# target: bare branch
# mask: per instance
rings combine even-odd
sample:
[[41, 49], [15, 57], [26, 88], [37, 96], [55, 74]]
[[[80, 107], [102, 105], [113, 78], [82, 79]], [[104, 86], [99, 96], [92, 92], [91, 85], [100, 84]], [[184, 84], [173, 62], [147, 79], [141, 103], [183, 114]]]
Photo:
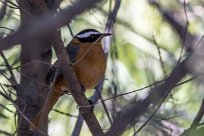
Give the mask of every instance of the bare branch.
[[13, 136], [13, 134], [3, 130], [0, 130], [0, 134], [2, 134], [6, 136]]
[[0, 10], [0, 19], [1, 21], [4, 17], [6, 13], [7, 8], [7, 4], [8, 0], [5, 0], [5, 1], [2, 8]]
[[3, 52], [1, 51], [0, 50], [0, 54], [3, 59], [8, 70], [10, 74], [11, 78], [10, 77], [11, 81], [15, 84], [13, 85], [17, 85], [17, 82], [11, 67]]
[[70, 65], [71, 63], [69, 57], [61, 39], [59, 32], [58, 32], [54, 34], [52, 43], [56, 53], [59, 61], [61, 62], [61, 66], [63, 71], [64, 77], [66, 81], [69, 85], [70, 89], [70, 91], [76, 102], [79, 105], [79, 111], [81, 115], [82, 115], [88, 126], [92, 134], [92, 135], [97, 136], [103, 135], [103, 132], [93, 112], [90, 108], [92, 107], [86, 108], [84, 108], [80, 107], [81, 106], [90, 105], [81, 88], [81, 87], [78, 82], [74, 71], [72, 67]]
[[11, 110], [2, 104], [0, 104], [0, 108], [1, 107], [12, 113], [16, 113], [15, 112]]
[[203, 99], [199, 110], [194, 120], [193, 121], [192, 125], [191, 123], [191, 128], [196, 128], [199, 124], [204, 114], [204, 99]]
[[180, 135], [183, 136], [189, 133], [190, 132], [191, 132], [197, 128], [199, 125], [200, 127], [200, 122], [204, 114], [204, 99], [203, 99], [199, 110], [191, 125], [189, 129], [188, 127], [188, 129], [184, 131], [185, 132]]
[[156, 41], [154, 37], [153, 38], [154, 45], [158, 48], [157, 49], [159, 57], [159, 58], [160, 63], [163, 73], [165, 79], [167, 75], [166, 76], [167, 73], [165, 67], [165, 65], [163, 59], [161, 55], [161, 50]]
[[[3, 94], [0, 90], [0, 94], [9, 101], [13, 104], [19, 114], [27, 121], [31, 124], [34, 125], [24, 114], [24, 111], [21, 111], [20, 109], [16, 104], [14, 100], [10, 97], [9, 96], [6, 92], [6, 91], [3, 86], [1, 83], [0, 86], [4, 92]], [[44, 132], [39, 129], [36, 130], [44, 136], [48, 136], [48, 135], [44, 133]]]
[[[109, 32], [112, 33], [113, 31], [114, 24], [116, 20], [117, 15], [120, 5], [121, 1], [120, 0], [116, 0], [115, 2], [115, 6], [112, 12], [111, 9], [112, 0], [111, 0], [109, 6], [109, 16], [106, 25], [105, 32]], [[99, 98], [100, 99], [103, 106], [106, 114], [111, 125], [112, 123], [112, 121], [107, 109], [105, 102], [102, 97], [101, 95], [103, 87], [105, 77], [99, 83], [95, 89], [95, 91], [93, 95], [89, 98], [93, 104], [94, 106], [97, 102]], [[79, 116], [74, 129], [72, 135], [73, 136], [78, 136], [81, 129], [83, 123], [83, 119], [82, 116], [79, 115]], [[103, 44], [105, 54], [106, 52], [106, 57], [107, 57], [109, 52], [111, 41], [111, 37], [106, 37], [103, 40]]]
[[10, 30], [8, 31], [14, 32], [14, 30], [10, 28], [2, 26], [0, 26], [0, 28]]
[[144, 100], [137, 101], [133, 101], [128, 105], [130, 105], [129, 107], [124, 109], [123, 112], [116, 116], [113, 122], [113, 124], [111, 128], [106, 134], [107, 136], [111, 136], [116, 134], [119, 133], [123, 132], [127, 125], [133, 123], [135, 119], [139, 117], [144, 113], [146, 112], [150, 104], [153, 104], [154, 106], [158, 105], [159, 100], [160, 100], [168, 95], [171, 91], [177, 82], [179, 82], [187, 73], [186, 68], [185, 70], [186, 61], [188, 60], [184, 60], [184, 61], [178, 64], [171, 73], [169, 77], [161, 84], [151, 90], [149, 94]]
[[77, 118], [79, 116], [75, 115], [71, 115], [73, 114], [63, 112], [56, 109], [51, 109], [54, 111], [58, 113], [66, 116], [71, 117]]
[[96, 1], [94, 0], [90, 0], [86, 2], [79, 1], [77, 2], [72, 6], [66, 9], [62, 12], [58, 14], [54, 17], [52, 16], [56, 13], [52, 11], [48, 12], [47, 12], [42, 16], [38, 17], [37, 19], [33, 19], [31, 26], [33, 27], [27, 27], [30, 29], [23, 29], [19, 28], [17, 31], [3, 39], [4, 40], [0, 40], [1, 45], [0, 47], [0, 51], [12, 47], [13, 45], [21, 43], [26, 41], [33, 40], [48, 34], [50, 32], [51, 32], [56, 29], [69, 23], [73, 17], [94, 6], [95, 4], [100, 2], [101, 0]]
[[[70, 89], [70, 91], [76, 102], [79, 106], [79, 112], [80, 112], [87, 124], [92, 134], [92, 135], [97, 136], [103, 135], [103, 132], [93, 112], [90, 108], [84, 108], [80, 107], [80, 106], [89, 105], [89, 103], [84, 94], [78, 82], [75, 74], [73, 69], [70, 65], [71, 63], [69, 57], [65, 48], [62, 41], [60, 31], [56, 31], [57, 28], [55, 28], [55, 31], [57, 32], [54, 32], [52, 38], [51, 36], [51, 41], [53, 45], [55, 51], [58, 58], [58, 61], [63, 71], [64, 77], [66, 81], [69, 85]], [[35, 6], [36, 6], [41, 9], [39, 10], [43, 13], [47, 10], [45, 5], [44, 1], [40, 0], [42, 1], [34, 1]], [[84, 11], [80, 9], [84, 9], [81, 7], [74, 7], [79, 10], [77, 11], [69, 11], [69, 13], [71, 12], [72, 14], [73, 12], [72, 17], [79, 11]], [[91, 1], [84, 3], [83, 1], [83, 5], [89, 6], [96, 3], [96, 2], [91, 0]], [[67, 12], [63, 12], [61, 14], [65, 13]], [[43, 118], [43, 114], [42, 112], [42, 116]], [[80, 5], [80, 4], [81, 3], [77, 4]], [[72, 7], [68, 8], [71, 9], [71, 8]], [[71, 19], [70, 17], [69, 21]]]
[[[193, 47], [189, 45], [193, 45], [193, 41], [194, 41], [196, 37], [190, 33], [188, 31], [188, 26], [189, 24], [187, 14], [186, 15], [185, 13], [186, 21], [187, 21], [185, 27], [180, 23], [176, 20], [172, 14], [172, 11], [171, 13], [162, 9], [158, 2], [157, 2], [154, 0], [148, 0], [150, 4], [157, 8], [158, 10], [161, 14], [168, 22], [172, 27], [178, 34], [182, 40], [183, 42], [182, 46], [185, 47], [186, 51], [187, 51], [191, 52], [193, 49]], [[184, 12], [186, 13], [186, 7], [184, 3]]]

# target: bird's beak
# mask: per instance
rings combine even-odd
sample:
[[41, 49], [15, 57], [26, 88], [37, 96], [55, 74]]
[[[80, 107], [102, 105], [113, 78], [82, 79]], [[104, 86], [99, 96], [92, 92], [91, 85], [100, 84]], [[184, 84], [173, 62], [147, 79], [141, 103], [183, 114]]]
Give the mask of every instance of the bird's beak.
[[102, 33], [102, 37], [113, 35], [110, 33]]

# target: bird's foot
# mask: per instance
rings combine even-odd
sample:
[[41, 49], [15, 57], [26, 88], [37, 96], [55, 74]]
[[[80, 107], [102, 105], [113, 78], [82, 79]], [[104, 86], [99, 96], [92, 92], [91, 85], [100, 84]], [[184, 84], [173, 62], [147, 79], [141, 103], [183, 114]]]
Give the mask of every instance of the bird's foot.
[[80, 85], [83, 92], [84, 93], [86, 93], [86, 89], [85, 89], [84, 85], [80, 84], [82, 85]]
[[94, 103], [89, 99], [88, 99], [90, 106], [90, 111], [93, 112], [94, 110]]

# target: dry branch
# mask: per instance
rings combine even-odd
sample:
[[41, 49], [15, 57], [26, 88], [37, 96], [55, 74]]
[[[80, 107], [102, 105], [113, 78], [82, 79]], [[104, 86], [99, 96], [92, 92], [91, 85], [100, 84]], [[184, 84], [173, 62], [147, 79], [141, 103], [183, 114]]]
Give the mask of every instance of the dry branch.
[[[95, 90], [94, 94], [88, 99], [92, 101], [93, 105], [96, 104], [99, 99], [100, 99], [103, 106], [106, 114], [111, 125], [112, 123], [112, 121], [107, 109], [105, 102], [101, 95], [104, 83], [105, 78], [103, 78], [99, 83], [95, 89]], [[112, 12], [110, 7], [109, 11], [110, 9], [109, 14], [110, 12], [108, 19], [106, 23], [106, 26], [105, 30], [106, 32], [113, 33], [113, 29], [116, 19], [119, 8], [120, 8], [121, 0], [116, 0], [115, 3], [115, 5], [113, 10]], [[73, 136], [78, 136], [80, 131], [82, 127], [83, 121], [83, 119], [81, 115], [79, 115], [74, 129], [72, 135]], [[106, 55], [106, 57], [108, 57], [111, 41], [112, 40], [111, 37], [107, 37], [103, 39], [103, 43], [104, 51]]]
[[4, 40], [0, 40], [1, 45], [0, 47], [0, 51], [3, 50], [10, 48], [15, 45], [27, 41], [36, 39], [41, 37], [49, 33], [50, 32], [52, 32], [58, 28], [67, 24], [76, 16], [86, 10], [94, 6], [95, 4], [100, 2], [101, 0], [95, 1], [97, 0], [91, 0], [84, 2], [82, 0], [77, 2], [74, 5], [66, 9], [62, 12], [58, 14], [53, 18], [53, 15], [56, 13], [51, 11], [37, 18], [32, 20], [31, 27], [28, 29], [23, 29], [19, 28], [17, 31], [3, 39]]
[[133, 101], [128, 104], [128, 108], [125, 108], [121, 113], [116, 116], [111, 127], [111, 129], [104, 135], [110, 136], [115, 135], [124, 131], [125, 129], [129, 124], [134, 123], [135, 119], [139, 117], [146, 112], [151, 103], [154, 107], [155, 106], [159, 104], [160, 100], [168, 95], [174, 87], [187, 73], [187, 71], [185, 67], [187, 59], [177, 65], [173, 70], [169, 76], [169, 77], [166, 78], [164, 82], [159, 85], [151, 90], [150, 91], [149, 95], [143, 100], [137, 101]]
[[[85, 96], [81, 87], [77, 80], [76, 75], [73, 69], [70, 64], [71, 64], [69, 57], [61, 39], [61, 36], [59, 31], [53, 35], [53, 40], [52, 42], [53, 46], [58, 58], [58, 60], [61, 64], [60, 68], [63, 70], [64, 77], [66, 81], [69, 85], [70, 89], [70, 91], [76, 102], [79, 106], [79, 111], [81, 115], [82, 115], [88, 126], [93, 136], [99, 136], [103, 135], [103, 132], [92, 110], [91, 109], [89, 102]], [[82, 107], [84, 106], [89, 106], [87, 107]]]
[[[58, 59], [60, 65], [59, 66], [63, 71], [64, 77], [67, 82], [68, 85], [69, 83], [70, 91], [76, 102], [79, 106], [79, 113], [80, 112], [87, 124], [92, 134], [92, 135], [97, 136], [103, 135], [103, 132], [93, 112], [93, 110], [91, 110], [91, 107], [82, 108], [81, 106], [88, 106], [90, 105], [89, 102], [85, 96], [81, 87], [77, 80], [75, 73], [73, 69], [70, 64], [71, 64], [69, 57], [65, 48], [62, 41], [60, 31], [57, 31], [53, 33], [53, 36], [51, 36], [51, 42], [57, 55]], [[41, 0], [35, 0], [33, 1], [35, 6], [40, 9], [41, 12], [43, 13], [47, 12], [47, 8], [45, 3]]]
[[204, 114], [204, 100], [203, 98], [199, 111], [198, 110], [197, 114], [192, 123], [190, 127], [191, 128], [189, 128], [182, 133], [181, 136], [183, 136], [191, 134], [191, 132], [192, 132], [201, 124], [199, 124]]

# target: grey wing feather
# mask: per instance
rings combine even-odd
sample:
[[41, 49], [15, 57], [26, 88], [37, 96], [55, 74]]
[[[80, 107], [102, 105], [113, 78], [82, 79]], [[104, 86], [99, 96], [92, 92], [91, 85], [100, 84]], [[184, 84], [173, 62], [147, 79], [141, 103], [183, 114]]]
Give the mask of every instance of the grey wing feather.
[[67, 51], [69, 55], [70, 59], [72, 63], [76, 61], [76, 57], [79, 49], [80, 49], [80, 46], [73, 45], [69, 44], [66, 48]]
[[[76, 61], [76, 57], [79, 49], [80, 49], [80, 46], [72, 45], [68, 45], [66, 48], [67, 51], [69, 55], [70, 59], [72, 63]], [[52, 82], [54, 78], [55, 73], [57, 69], [57, 62], [59, 61], [57, 61], [53, 64], [55, 65], [50, 66], [50, 69], [47, 75], [46, 80], [47, 84], [53, 83]], [[63, 71], [59, 69], [59, 71], [57, 77], [59, 77], [63, 75]]]

